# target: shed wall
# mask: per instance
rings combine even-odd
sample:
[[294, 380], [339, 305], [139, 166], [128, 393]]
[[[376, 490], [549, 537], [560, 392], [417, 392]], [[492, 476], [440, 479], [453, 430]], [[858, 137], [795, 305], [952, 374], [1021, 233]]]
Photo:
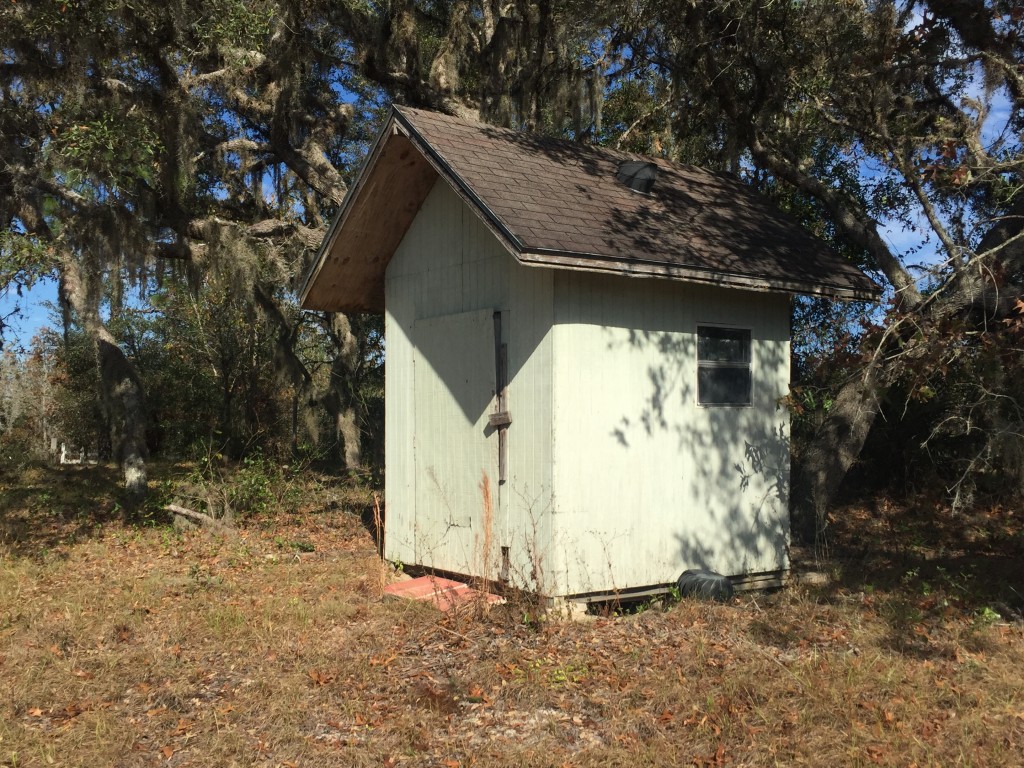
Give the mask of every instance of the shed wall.
[[[560, 272], [555, 275], [554, 330], [554, 488], [553, 507], [556, 591], [565, 594], [618, 590], [674, 581], [685, 568], [704, 567], [732, 576], [788, 568], [789, 417], [777, 403], [789, 389], [789, 297], [784, 295], [711, 288], [650, 279], [629, 279], [578, 272]], [[715, 324], [751, 329], [753, 406], [709, 407], [696, 404], [696, 325]]]
[[[553, 294], [553, 271], [520, 266], [442, 178], [437, 181], [386, 269], [386, 343], [385, 412], [386, 508], [385, 556], [390, 559], [496, 579], [501, 568], [501, 546], [510, 548], [509, 577], [527, 587], [536, 562], [547, 557], [542, 544], [550, 540], [551, 444], [551, 366]], [[483, 403], [460, 398], [463, 413], [452, 422], [441, 413], [416, 412], [417, 393], [455, 393], [465, 384], [449, 381], [460, 355], [470, 354], [466, 341], [453, 336], [448, 344], [438, 343], [437, 329], [450, 317], [452, 329], [473, 320], [469, 314], [480, 310], [501, 311], [504, 339], [508, 346], [508, 405], [514, 420], [508, 430], [508, 480], [500, 486], [496, 475], [498, 435], [482, 432], [480, 419], [494, 410], [493, 383]], [[481, 466], [470, 466], [455, 481], [446, 481], [441, 453], [450, 445], [453, 453], [481, 440], [493, 459], [485, 460], [494, 507], [490, 533], [484, 530]], [[480, 492], [476, 498], [452, 493], [451, 485]], [[479, 364], [494, 367], [492, 355]], [[430, 328], [431, 338], [416, 338]], [[472, 445], [462, 452], [474, 456]]]

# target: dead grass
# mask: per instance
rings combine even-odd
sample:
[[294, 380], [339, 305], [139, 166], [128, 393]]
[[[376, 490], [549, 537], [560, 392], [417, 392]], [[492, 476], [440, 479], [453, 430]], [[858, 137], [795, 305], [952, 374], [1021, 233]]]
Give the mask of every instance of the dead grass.
[[128, 766], [574, 766], [1015, 765], [1024, 751], [1024, 627], [984, 613], [989, 595], [979, 591], [980, 576], [931, 578], [917, 564], [900, 571], [896, 554], [884, 562], [842, 557], [825, 566], [840, 579], [832, 587], [739, 598], [730, 605], [687, 603], [619, 618], [525, 626], [516, 607], [444, 616], [428, 605], [382, 599], [374, 539], [352, 508], [365, 502], [324, 482], [297, 513], [247, 526], [231, 537], [176, 533], [163, 525], [127, 527], [115, 515], [103, 469], [65, 473], [49, 469], [0, 488], [0, 766]]

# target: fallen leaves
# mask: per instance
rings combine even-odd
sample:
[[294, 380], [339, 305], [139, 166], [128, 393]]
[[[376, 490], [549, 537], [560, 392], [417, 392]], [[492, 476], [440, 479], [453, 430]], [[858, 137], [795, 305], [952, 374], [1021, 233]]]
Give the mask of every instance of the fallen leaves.
[[322, 687], [336, 680], [337, 678], [337, 673], [331, 672], [326, 672], [315, 669], [311, 669], [306, 673], [315, 686]]
[[870, 744], [865, 747], [865, 752], [869, 760], [875, 764], [882, 764], [886, 761], [891, 751], [884, 746], [876, 744]]
[[[807, 600], [797, 590], [737, 600], [733, 605], [681, 604], [671, 609], [573, 624], [546, 622], [524, 626], [514, 611], [452, 620], [378, 601], [359, 587], [361, 577], [379, 564], [358, 516], [341, 514], [238, 531], [240, 544], [186, 536], [167, 544], [161, 531], [120, 531], [132, 546], [97, 539], [50, 568], [44, 581], [30, 562], [8, 577], [18, 606], [0, 605], [1, 719], [5, 750], [30, 752], [32, 742], [62, 736], [91, 750], [81, 764], [199, 764], [205, 755], [237, 752], [237, 760], [271, 766], [334, 764], [468, 766], [627, 764], [654, 750], [670, 765], [944, 764], [960, 753], [977, 765], [1024, 749], [1024, 713], [1019, 702], [1019, 671], [1024, 665], [1024, 636], [1019, 625], [983, 627], [950, 621], [940, 599], [852, 588]], [[262, 557], [276, 537], [295, 541], [314, 528], [332, 541], [315, 540], [317, 551], [339, 553], [335, 560], [269, 563]], [[187, 589], [191, 562], [219, 579], [201, 591]], [[892, 622], [893, 606], [907, 605], [926, 615], [924, 621]], [[132, 634], [119, 643], [114, 629], [122, 619]], [[144, 562], [148, 578], [133, 578]], [[893, 640], [916, 642], [908, 651]], [[24, 605], [40, 606], [30, 618]]]
[[[83, 701], [74, 700], [65, 705], [45, 708], [37, 706], [26, 708], [26, 716], [33, 719], [44, 720], [51, 725], [62, 726], [72, 721], [84, 712], [91, 711], [94, 707], [92, 703]], [[106, 707], [100, 704], [101, 708]]]
[[713, 754], [704, 756], [693, 756], [691, 764], [700, 768], [726, 765], [726, 748], [724, 744], [719, 744], [717, 748]]

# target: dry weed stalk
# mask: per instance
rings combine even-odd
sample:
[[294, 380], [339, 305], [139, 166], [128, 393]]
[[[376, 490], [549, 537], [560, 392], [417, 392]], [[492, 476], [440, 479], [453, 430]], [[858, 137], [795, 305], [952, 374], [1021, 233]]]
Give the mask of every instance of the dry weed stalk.
[[493, 501], [491, 493], [491, 483], [487, 473], [483, 471], [480, 486], [482, 497], [483, 506], [482, 527], [482, 543], [479, 534], [474, 538], [481, 568], [478, 588], [482, 593], [487, 594], [489, 590], [489, 577], [491, 573], [492, 540], [493, 530]]
[[381, 594], [387, 584], [388, 572], [388, 565], [384, 557], [383, 524], [383, 517], [379, 494], [375, 490], [373, 493], [373, 518], [375, 541], [379, 561], [378, 576], [378, 589]]

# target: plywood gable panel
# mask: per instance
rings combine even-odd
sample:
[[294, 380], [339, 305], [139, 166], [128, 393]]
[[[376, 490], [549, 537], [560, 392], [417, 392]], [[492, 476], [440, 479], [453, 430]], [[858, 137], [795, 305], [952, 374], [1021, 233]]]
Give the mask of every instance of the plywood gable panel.
[[350, 312], [384, 312], [384, 275], [387, 264], [401, 242], [439, 174], [405, 136], [395, 133], [379, 143], [379, 151], [360, 176], [357, 186], [351, 191], [340, 216], [325, 244], [318, 269], [307, 282], [308, 288], [302, 305], [308, 309], [336, 310], [341, 307]]

